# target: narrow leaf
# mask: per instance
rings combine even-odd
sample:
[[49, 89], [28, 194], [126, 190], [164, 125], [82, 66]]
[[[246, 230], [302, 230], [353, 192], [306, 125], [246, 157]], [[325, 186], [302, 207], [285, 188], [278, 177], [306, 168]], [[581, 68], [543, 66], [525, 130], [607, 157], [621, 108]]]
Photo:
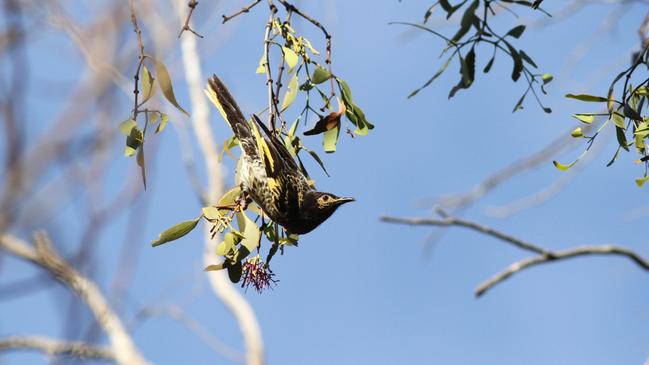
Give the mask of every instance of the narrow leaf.
[[200, 218], [183, 222], [182, 222], [166, 230], [160, 234], [157, 240], [152, 241], [152, 246], [155, 247], [182, 237], [192, 231], [196, 226]]
[[176, 99], [173, 89], [170, 76], [165, 65], [160, 61], [154, 58], [154, 63], [157, 80], [163, 94], [168, 101], [180, 111], [186, 115], [189, 116], [189, 115], [179, 104]]

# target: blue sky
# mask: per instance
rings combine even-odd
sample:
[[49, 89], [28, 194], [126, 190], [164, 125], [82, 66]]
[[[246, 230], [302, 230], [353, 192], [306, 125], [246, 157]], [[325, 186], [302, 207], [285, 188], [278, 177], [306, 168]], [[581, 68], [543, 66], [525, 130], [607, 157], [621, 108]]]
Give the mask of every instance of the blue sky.
[[[527, 254], [494, 239], [451, 227], [432, 249], [424, 250], [430, 228], [389, 225], [378, 221], [379, 215], [431, 216], [430, 200], [448, 194], [464, 192], [496, 170], [543, 147], [575, 124], [569, 114], [588, 111], [589, 106], [563, 97], [568, 92], [604, 94], [615, 71], [623, 69], [639, 43], [636, 30], [647, 12], [646, 6], [629, 5], [610, 32], [598, 36], [584, 58], [568, 69], [566, 64], [614, 7], [594, 4], [568, 17], [542, 22], [543, 15], [520, 10], [521, 20], [503, 13], [497, 24], [505, 31], [522, 21], [535, 20], [518, 43], [537, 63], [542, 71], [556, 75], [543, 101], [555, 111], [546, 115], [529, 99], [522, 111], [512, 114], [511, 109], [525, 85], [510, 81], [511, 62], [500, 55], [490, 75], [479, 74], [473, 86], [447, 101], [448, 92], [459, 76], [456, 64], [415, 98], [405, 99], [409, 92], [431, 76], [441, 64], [437, 56], [443, 44], [437, 39], [388, 21], [421, 21], [427, 2], [327, 1], [304, 7], [321, 19], [333, 36], [334, 71], [350, 83], [355, 99], [376, 127], [367, 137], [352, 140], [342, 135], [337, 154], [323, 155], [331, 177], [318, 173], [315, 164], [310, 168], [321, 189], [358, 199], [342, 208], [320, 228], [302, 238], [299, 248], [288, 248], [285, 255], [275, 257], [273, 269], [281, 281], [275, 289], [259, 295], [251, 290], [244, 294], [254, 308], [262, 329], [269, 364], [400, 364], [404, 363], [571, 364], [643, 363], [649, 355], [649, 303], [647, 274], [624, 258], [584, 258], [533, 268], [514, 277], [477, 300], [472, 292], [479, 283]], [[143, 304], [177, 304], [222, 342], [239, 350], [244, 347], [235, 321], [209, 290], [203, 272], [200, 229], [179, 241], [154, 249], [148, 243], [166, 227], [196, 215], [199, 207], [181, 164], [178, 126], [172, 126], [160, 136], [155, 154], [150, 154], [148, 201], [111, 223], [102, 233], [98, 246], [96, 276], [103, 289], [111, 283], [123, 243], [139, 263], [123, 309], [127, 322]], [[546, 187], [562, 175], [549, 163], [506, 182], [463, 215], [553, 250], [587, 244], [620, 244], [649, 257], [643, 230], [645, 217], [629, 218], [629, 212], [648, 206], [646, 190], [637, 188], [632, 180], [643, 172], [632, 163], [633, 156], [625, 154], [611, 167], [604, 167], [615, 150], [615, 141], [602, 139], [603, 151], [555, 198], [502, 220], [484, 213], [487, 208], [510, 203]], [[240, 7], [239, 3], [211, 4], [200, 2], [197, 17], [202, 49], [203, 74], [220, 74], [246, 112], [258, 111], [265, 103], [264, 79], [254, 73], [259, 60], [266, 10], [263, 6], [223, 26], [217, 18]], [[157, 364], [230, 363], [177, 323], [164, 317], [147, 320], [133, 335], [146, 358]], [[34, 333], [60, 337], [66, 291], [54, 286], [35, 295], [0, 299], [0, 336]], [[53, 55], [51, 61], [43, 57], [59, 47], [70, 52], [74, 47], [64, 36], [46, 35], [31, 49], [33, 81], [45, 76], [54, 64], [58, 73], [46, 76], [51, 80], [75, 81], [83, 60]], [[40, 136], [51, 114], [61, 109], [56, 102], [40, 96], [28, 100], [28, 134], [30, 139]], [[127, 173], [135, 173], [133, 160], [122, 158], [122, 139], [114, 139], [114, 159], [104, 185], [107, 195], [114, 194]], [[80, 236], [73, 205], [60, 208], [61, 237], [76, 243]], [[0, 285], [35, 272], [27, 265], [12, 260], [2, 260]], [[190, 105], [183, 83], [178, 51], [163, 57], [178, 80], [178, 97], [182, 105]], [[39, 364], [44, 358], [38, 354], [2, 354], [0, 364]], [[219, 142], [230, 136], [225, 124], [216, 113], [211, 114]], [[455, 29], [441, 22], [439, 8], [431, 25], [448, 35]], [[126, 230], [126, 221], [141, 216], [140, 231], [131, 236]], [[319, 37], [302, 21], [294, 26], [315, 41]], [[128, 115], [129, 99], [121, 93], [114, 101]], [[477, 65], [485, 66], [489, 49], [478, 50]], [[569, 162], [580, 153], [580, 149], [560, 155], [560, 161]], [[233, 163], [225, 159], [231, 183]], [[72, 251], [77, 243], [61, 244], [65, 250]], [[556, 10], [554, 2], [547, 2], [548, 11]], [[307, 140], [316, 149], [320, 142]]]

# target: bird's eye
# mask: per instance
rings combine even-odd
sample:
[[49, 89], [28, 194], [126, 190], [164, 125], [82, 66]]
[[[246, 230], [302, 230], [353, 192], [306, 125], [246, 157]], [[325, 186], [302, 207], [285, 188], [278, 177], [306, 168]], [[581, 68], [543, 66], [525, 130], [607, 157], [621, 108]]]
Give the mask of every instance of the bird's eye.
[[322, 198], [323, 201], [326, 202], [329, 200], [329, 196], [328, 195], [324, 195]]

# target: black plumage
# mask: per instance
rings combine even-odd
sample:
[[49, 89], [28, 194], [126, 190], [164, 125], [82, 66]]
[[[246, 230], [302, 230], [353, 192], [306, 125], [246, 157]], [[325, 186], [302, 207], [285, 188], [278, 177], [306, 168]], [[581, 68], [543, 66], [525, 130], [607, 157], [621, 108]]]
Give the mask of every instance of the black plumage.
[[[343, 198], [330, 193], [320, 192], [313, 189], [282, 141], [254, 114], [252, 123], [247, 122], [231, 94], [218, 77], [212, 76], [208, 81], [208, 95], [221, 111], [240, 143], [242, 151], [240, 169], [240, 176], [242, 192], [248, 195], [264, 212], [269, 218], [282, 226], [288, 233], [301, 234], [310, 232], [331, 216], [336, 209], [343, 204], [355, 200], [351, 198]], [[258, 130], [263, 130], [263, 136]]]

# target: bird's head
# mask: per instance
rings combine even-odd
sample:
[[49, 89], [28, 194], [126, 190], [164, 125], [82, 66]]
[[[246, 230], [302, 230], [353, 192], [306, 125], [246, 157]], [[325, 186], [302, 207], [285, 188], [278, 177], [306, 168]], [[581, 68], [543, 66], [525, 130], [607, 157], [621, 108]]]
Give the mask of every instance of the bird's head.
[[330, 193], [315, 191], [308, 191], [303, 198], [303, 202], [300, 211], [301, 215], [300, 219], [299, 228], [296, 227], [290, 231], [293, 233], [303, 234], [311, 231], [327, 219], [342, 205], [355, 200], [354, 198], [348, 197], [339, 197]]

